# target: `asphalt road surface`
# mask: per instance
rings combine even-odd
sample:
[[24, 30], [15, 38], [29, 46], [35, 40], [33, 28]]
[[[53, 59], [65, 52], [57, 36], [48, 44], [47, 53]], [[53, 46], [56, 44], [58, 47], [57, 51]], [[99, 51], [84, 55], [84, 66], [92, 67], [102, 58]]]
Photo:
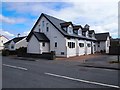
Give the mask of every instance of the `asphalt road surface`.
[[2, 62], [2, 84], [3, 88], [119, 88], [118, 83], [118, 70], [101, 69], [97, 68], [81, 67], [79, 66], [79, 62], [77, 63], [61, 60], [43, 60], [31, 61], [19, 60], [9, 57], [3, 57]]

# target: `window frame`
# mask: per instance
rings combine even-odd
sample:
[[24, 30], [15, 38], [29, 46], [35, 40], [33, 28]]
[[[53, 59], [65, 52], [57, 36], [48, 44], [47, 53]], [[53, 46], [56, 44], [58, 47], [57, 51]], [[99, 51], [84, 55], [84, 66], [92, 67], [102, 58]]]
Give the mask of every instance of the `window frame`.
[[45, 42], [42, 42], [42, 46], [45, 47]]
[[57, 47], [58, 46], [56, 41], [55, 43], [55, 47]]

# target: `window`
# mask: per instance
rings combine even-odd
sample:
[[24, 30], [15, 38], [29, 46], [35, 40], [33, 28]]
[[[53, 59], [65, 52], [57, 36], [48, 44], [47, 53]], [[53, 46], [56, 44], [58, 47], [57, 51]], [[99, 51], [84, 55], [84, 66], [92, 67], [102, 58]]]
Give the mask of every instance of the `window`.
[[64, 55], [64, 52], [61, 52], [61, 55]]
[[81, 47], [84, 47], [84, 43], [79, 43], [80, 48]]
[[42, 29], [44, 26], [44, 21], [42, 21]]
[[3, 40], [0, 42], [3, 43]]
[[88, 47], [92, 47], [90, 45], [92, 44], [87, 44]]
[[98, 42], [98, 47], [100, 47], [100, 42]]
[[49, 27], [46, 27], [46, 31], [48, 32], [49, 31]]
[[75, 43], [73, 42], [68, 42], [68, 47], [71, 48], [75, 48]]
[[81, 30], [78, 30], [78, 34], [81, 35]]
[[14, 45], [11, 45], [11, 49], [14, 49]]
[[99, 47], [100, 47], [99, 43], [98, 46]]
[[75, 32], [73, 33], [78, 34], [78, 31], [76, 30], [73, 31]]
[[69, 27], [69, 33], [72, 33], [72, 27]]
[[39, 32], [41, 32], [41, 29], [39, 27]]
[[43, 41], [42, 46], [45, 47], [45, 42], [44, 43]]
[[109, 47], [110, 42], [108, 40], [107, 43], [107, 47]]
[[81, 33], [84, 35], [82, 36], [85, 36], [85, 32]]
[[67, 32], [67, 27], [62, 28], [66, 31], [64, 32]]
[[46, 30], [48, 33], [49, 30], [48, 23], [46, 23]]
[[57, 47], [57, 42], [55, 42], [55, 47]]

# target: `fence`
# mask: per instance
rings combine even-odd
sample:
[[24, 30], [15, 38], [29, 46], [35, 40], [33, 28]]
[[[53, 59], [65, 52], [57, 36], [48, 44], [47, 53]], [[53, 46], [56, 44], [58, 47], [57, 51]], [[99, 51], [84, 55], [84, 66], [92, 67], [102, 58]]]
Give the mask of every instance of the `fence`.
[[110, 46], [109, 49], [109, 54], [112, 55], [120, 55], [120, 46]]

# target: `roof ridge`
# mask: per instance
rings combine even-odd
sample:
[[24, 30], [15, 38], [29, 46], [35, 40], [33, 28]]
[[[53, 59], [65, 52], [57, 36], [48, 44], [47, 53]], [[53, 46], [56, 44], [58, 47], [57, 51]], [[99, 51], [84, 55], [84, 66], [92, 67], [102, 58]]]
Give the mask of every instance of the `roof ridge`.
[[54, 17], [50, 15], [43, 13], [41, 14], [46, 15], [55, 19], [62, 21], [67, 22], [67, 21], [60, 19], [56, 17]]
[[109, 32], [105, 32], [103, 33], [94, 33], [97, 34], [109, 34]]

